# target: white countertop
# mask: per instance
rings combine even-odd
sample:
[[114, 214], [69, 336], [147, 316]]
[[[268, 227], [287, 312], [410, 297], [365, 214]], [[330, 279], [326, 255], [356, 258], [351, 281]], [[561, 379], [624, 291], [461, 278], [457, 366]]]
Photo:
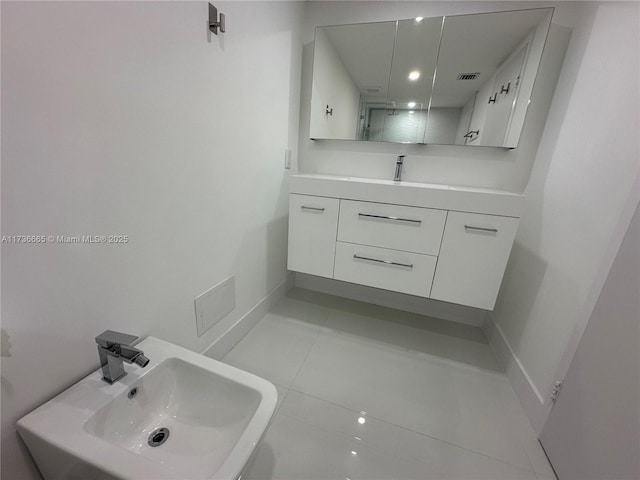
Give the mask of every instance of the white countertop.
[[290, 193], [301, 194], [403, 205], [515, 217], [520, 217], [523, 209], [525, 196], [521, 194], [495, 189], [448, 185], [386, 180], [321, 174], [290, 175]]

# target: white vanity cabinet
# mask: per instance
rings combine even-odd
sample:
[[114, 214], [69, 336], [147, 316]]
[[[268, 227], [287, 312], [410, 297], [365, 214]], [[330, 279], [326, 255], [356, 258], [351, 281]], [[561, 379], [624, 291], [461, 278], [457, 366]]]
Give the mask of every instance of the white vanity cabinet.
[[333, 275], [336, 235], [338, 221], [339, 199], [314, 196], [291, 194], [289, 200], [288, 268], [291, 270], [331, 278]]
[[515, 236], [524, 199], [522, 195], [494, 190], [436, 185], [401, 183], [317, 175], [295, 175], [290, 178], [290, 204], [288, 269], [295, 271], [488, 310], [493, 309]]
[[494, 306], [519, 222], [518, 218], [449, 211], [438, 262], [438, 266], [431, 291], [430, 297], [434, 299], [491, 310]]

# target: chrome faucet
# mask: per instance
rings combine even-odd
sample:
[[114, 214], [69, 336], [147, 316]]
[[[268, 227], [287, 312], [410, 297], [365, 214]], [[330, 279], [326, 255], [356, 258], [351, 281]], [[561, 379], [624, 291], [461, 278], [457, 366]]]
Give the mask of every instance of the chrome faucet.
[[103, 376], [103, 380], [111, 384], [125, 376], [126, 372], [124, 369], [123, 360], [129, 364], [134, 363], [141, 367], [145, 367], [149, 363], [149, 359], [145, 357], [142, 351], [129, 345], [139, 337], [118, 332], [107, 330], [96, 337], [95, 340], [98, 345], [98, 350]]
[[400, 155], [397, 157], [396, 166], [394, 180], [394, 181], [399, 182], [401, 181], [402, 168], [405, 155]]

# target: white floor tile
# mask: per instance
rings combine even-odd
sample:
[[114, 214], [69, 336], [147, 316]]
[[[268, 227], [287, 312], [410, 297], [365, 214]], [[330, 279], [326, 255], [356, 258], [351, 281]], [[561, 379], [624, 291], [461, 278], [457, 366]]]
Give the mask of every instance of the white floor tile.
[[505, 393], [505, 416], [508, 416], [510, 422], [513, 427], [517, 429], [521, 444], [526, 452], [533, 469], [537, 473], [550, 478], [555, 479], [555, 474], [541, 445], [531, 425], [525, 416], [520, 403], [514, 391], [511, 389]]
[[306, 358], [320, 330], [320, 326], [326, 319], [326, 314], [322, 309], [306, 308], [297, 301], [286, 299], [277, 305], [223, 358], [224, 362], [255, 374], [284, 387], [289, 386]]
[[538, 473], [538, 480], [557, 480], [557, 478], [554, 473], [553, 476], [549, 476], [541, 474]]
[[326, 479], [333, 478], [332, 464], [329, 460], [330, 456], [327, 452], [327, 442], [325, 436], [321, 434], [312, 435], [307, 426], [290, 418], [277, 415], [270, 426], [255, 455], [248, 468], [242, 476], [243, 480], [294, 479]]
[[554, 479], [553, 473], [508, 381], [502, 373], [480, 329], [294, 288], [223, 360], [276, 383], [279, 397], [275, 418], [243, 478], [260, 479], [473, 479]]
[[[295, 289], [286, 294], [288, 295], [278, 302], [271, 308], [270, 313], [278, 315], [285, 318], [295, 319], [306, 324], [316, 325], [320, 326], [325, 324], [330, 308], [323, 304], [319, 303], [312, 303], [305, 300], [312, 292]], [[303, 293], [308, 292], [307, 296]]]
[[330, 311], [325, 327], [337, 333], [357, 336], [360, 340], [367, 340], [402, 349], [425, 353], [471, 365], [480, 368], [495, 371], [501, 370], [487, 342], [479, 328], [385, 308], [378, 307], [379, 311], [376, 316], [366, 315], [359, 312], [335, 310]]
[[511, 465], [393, 425], [376, 419], [360, 412], [355, 412], [333, 404], [291, 390], [280, 411], [280, 415], [289, 416], [312, 426], [346, 438], [356, 439], [363, 444], [372, 447], [401, 459], [420, 462], [424, 478], [457, 479], [536, 479], [535, 473]]
[[531, 468], [527, 455], [521, 445], [515, 429], [511, 428], [503, 412], [502, 399], [503, 391], [510, 388], [504, 376], [461, 366], [425, 355], [407, 352], [334, 333], [322, 332], [290, 388], [356, 411], [364, 411], [381, 420], [481, 453], [500, 459], [526, 469]]
[[[276, 418], [270, 428], [252, 463], [243, 477], [245, 479], [287, 479], [291, 480], [304, 479], [415, 479], [444, 478], [438, 472], [429, 472], [429, 465], [410, 458], [402, 458], [353, 438], [350, 438], [309, 425], [295, 418], [286, 416], [281, 413]], [[529, 472], [531, 476], [520, 476], [512, 478], [526, 478], [536, 480], [535, 473]]]

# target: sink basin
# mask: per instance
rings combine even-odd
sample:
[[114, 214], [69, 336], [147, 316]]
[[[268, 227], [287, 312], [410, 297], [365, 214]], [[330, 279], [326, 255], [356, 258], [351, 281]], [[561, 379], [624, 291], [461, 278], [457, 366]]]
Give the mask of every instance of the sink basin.
[[137, 345], [151, 361], [147, 368], [126, 365], [128, 375], [111, 385], [103, 381], [101, 371], [96, 371], [18, 421], [18, 429], [45, 478], [192, 479], [238, 479], [264, 433], [275, 410], [277, 395], [275, 387], [267, 381], [246, 372], [150, 336]]

